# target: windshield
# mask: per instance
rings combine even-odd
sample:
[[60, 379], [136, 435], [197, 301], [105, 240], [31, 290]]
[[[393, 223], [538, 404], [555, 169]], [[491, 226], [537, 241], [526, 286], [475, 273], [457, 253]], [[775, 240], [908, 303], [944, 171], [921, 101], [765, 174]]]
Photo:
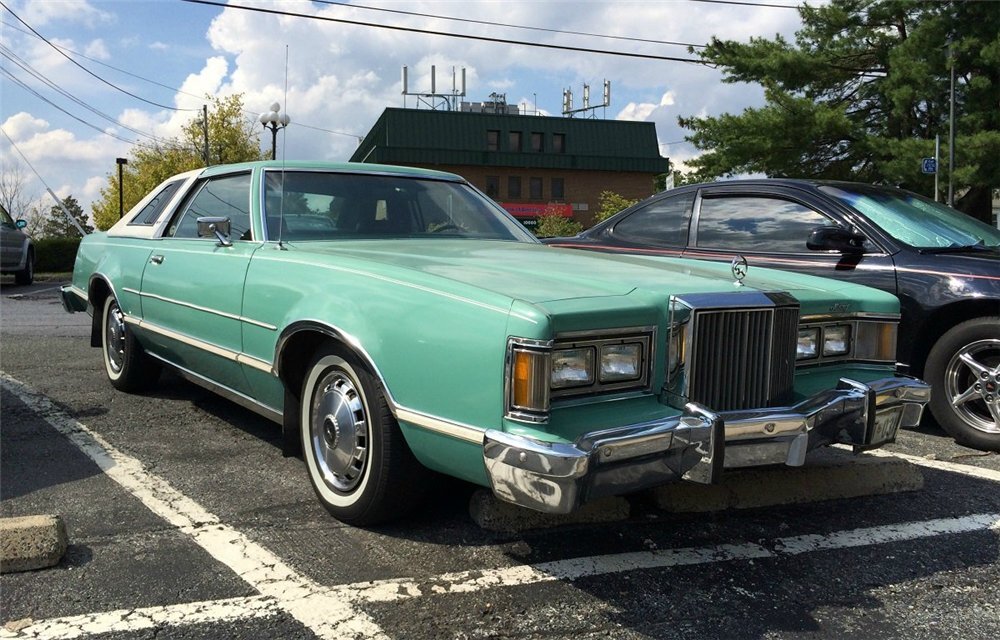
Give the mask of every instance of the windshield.
[[1000, 247], [1000, 231], [965, 214], [921, 196], [906, 191], [860, 186], [834, 186], [824, 185], [820, 189], [864, 214], [887, 233], [898, 240], [912, 247], [920, 249], [963, 247], [976, 245], [990, 247]]
[[268, 171], [265, 175], [264, 197], [268, 239], [289, 241], [378, 238], [441, 237], [536, 242], [534, 236], [485, 197], [464, 183], [401, 176], [292, 170], [288, 171]]

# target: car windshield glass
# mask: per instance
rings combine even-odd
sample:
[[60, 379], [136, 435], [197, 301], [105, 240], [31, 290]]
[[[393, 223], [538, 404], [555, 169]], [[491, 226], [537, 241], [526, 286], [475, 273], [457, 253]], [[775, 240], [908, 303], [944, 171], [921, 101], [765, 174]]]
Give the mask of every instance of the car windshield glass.
[[820, 189], [862, 213], [891, 236], [912, 247], [920, 249], [969, 247], [1000, 247], [1000, 231], [967, 215], [924, 197], [903, 191], [883, 189], [875, 187], [853, 187], [824, 185]]
[[289, 241], [376, 238], [465, 238], [536, 242], [534, 236], [496, 205], [467, 185], [457, 182], [390, 175], [379, 175], [297, 170], [287, 171], [266, 171], [265, 184], [265, 211], [268, 239]]

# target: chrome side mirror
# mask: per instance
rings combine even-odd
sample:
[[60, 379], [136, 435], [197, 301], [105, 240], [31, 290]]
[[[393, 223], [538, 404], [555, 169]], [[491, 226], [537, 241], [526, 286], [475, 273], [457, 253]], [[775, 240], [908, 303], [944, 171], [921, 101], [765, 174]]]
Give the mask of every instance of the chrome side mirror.
[[197, 225], [198, 237], [202, 238], [215, 237], [218, 241], [219, 246], [233, 246], [229, 238], [231, 231], [231, 225], [229, 217], [221, 217], [213, 216], [211, 217], [201, 217], [197, 218]]

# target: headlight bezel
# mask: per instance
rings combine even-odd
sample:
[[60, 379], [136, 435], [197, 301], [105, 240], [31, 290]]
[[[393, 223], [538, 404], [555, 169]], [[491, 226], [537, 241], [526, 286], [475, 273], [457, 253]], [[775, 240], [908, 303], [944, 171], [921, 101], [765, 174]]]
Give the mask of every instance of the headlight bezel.
[[[803, 333], [811, 331], [816, 333], [816, 353], [805, 357], [799, 355], [798, 344], [796, 351], [796, 366], [801, 367], [837, 362], [854, 362], [876, 364], [894, 364], [896, 360], [896, 347], [899, 319], [899, 315], [871, 314], [857, 314], [850, 316], [802, 316], [798, 329], [800, 340]], [[839, 336], [847, 335], [847, 344], [841, 348], [831, 348], [829, 344], [840, 339]]]

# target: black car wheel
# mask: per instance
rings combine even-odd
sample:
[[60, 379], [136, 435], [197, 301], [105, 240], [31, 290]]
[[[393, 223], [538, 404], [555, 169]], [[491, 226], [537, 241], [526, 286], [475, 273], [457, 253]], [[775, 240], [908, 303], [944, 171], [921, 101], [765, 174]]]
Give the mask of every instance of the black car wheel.
[[116, 389], [127, 392], [137, 392], [151, 387], [158, 380], [161, 369], [160, 364], [146, 355], [125, 321], [124, 316], [115, 297], [108, 295], [103, 306], [101, 343], [104, 363], [107, 375], [111, 383]]
[[426, 470], [418, 463], [409, 449], [391, 411], [381, 384], [359, 360], [346, 351], [332, 347], [323, 350], [315, 357], [306, 372], [300, 404], [300, 431], [304, 456], [310, 480], [320, 501], [333, 516], [345, 523], [357, 525], [371, 525], [403, 516], [417, 506], [424, 491]]
[[985, 317], [967, 321], [953, 327], [940, 338], [930, 352], [925, 371], [926, 379], [933, 387], [931, 410], [938, 423], [961, 444], [985, 450], [1000, 450], [1000, 317]]
[[19, 285], [28, 285], [32, 284], [34, 276], [34, 254], [32, 249], [29, 249], [27, 253], [25, 265], [23, 269], [15, 273], [15, 282]]

